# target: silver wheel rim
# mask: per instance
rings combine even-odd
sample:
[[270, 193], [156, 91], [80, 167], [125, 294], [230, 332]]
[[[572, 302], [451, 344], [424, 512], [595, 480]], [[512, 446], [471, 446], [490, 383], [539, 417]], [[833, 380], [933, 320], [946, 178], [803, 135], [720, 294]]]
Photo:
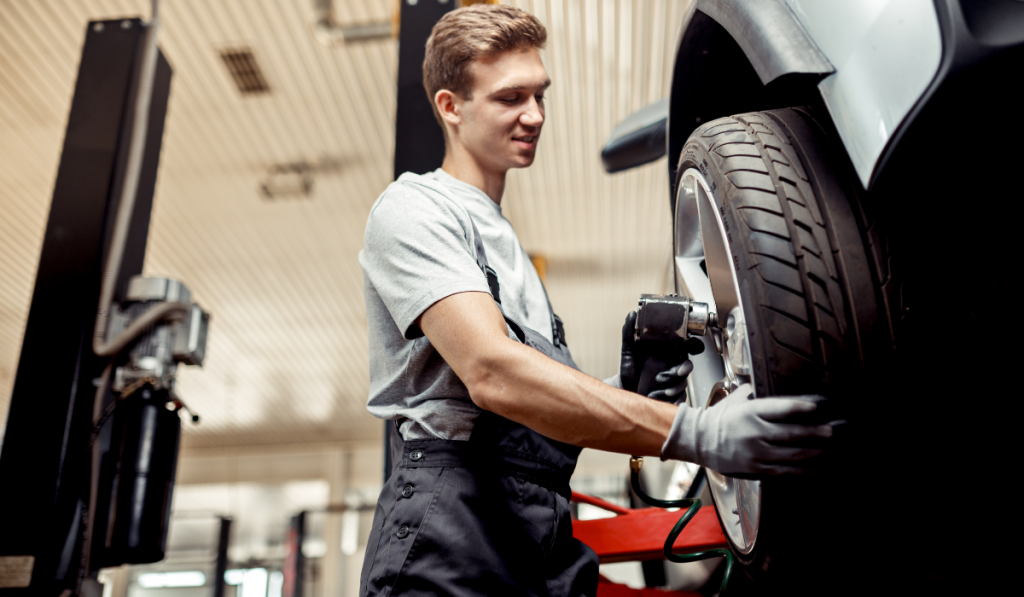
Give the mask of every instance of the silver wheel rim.
[[[692, 167], [683, 173], [676, 198], [674, 241], [676, 290], [680, 294], [711, 305], [727, 329], [704, 336], [706, 348], [704, 354], [692, 357], [694, 368], [687, 385], [689, 403], [696, 408], [708, 408], [744, 382], [754, 384], [743, 306], [734, 265], [730, 256], [725, 228], [720, 215], [711, 200], [711, 190], [703, 174]], [[714, 496], [725, 531], [734, 547], [742, 554], [749, 554], [756, 544], [761, 502], [760, 482], [727, 477], [710, 469], [706, 469], [710, 490]], [[702, 260], [706, 263], [707, 274], [699, 267]]]

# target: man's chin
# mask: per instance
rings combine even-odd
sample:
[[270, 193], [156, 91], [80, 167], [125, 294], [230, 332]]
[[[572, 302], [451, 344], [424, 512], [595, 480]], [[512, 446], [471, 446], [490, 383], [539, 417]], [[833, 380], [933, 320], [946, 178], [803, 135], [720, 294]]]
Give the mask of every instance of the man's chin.
[[511, 168], [526, 168], [532, 165], [535, 159], [534, 153], [529, 155], [525, 155], [517, 156], [517, 158]]

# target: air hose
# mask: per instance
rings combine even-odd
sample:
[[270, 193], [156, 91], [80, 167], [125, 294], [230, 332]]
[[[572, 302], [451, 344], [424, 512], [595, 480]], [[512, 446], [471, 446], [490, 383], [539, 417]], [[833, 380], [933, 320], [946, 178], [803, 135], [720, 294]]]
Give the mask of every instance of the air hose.
[[674, 500], [661, 500], [648, 495], [641, 486], [639, 474], [643, 464], [643, 456], [632, 456], [630, 460], [630, 481], [632, 489], [641, 500], [651, 506], [662, 508], [687, 508], [668, 535], [664, 545], [664, 555], [668, 561], [679, 563], [693, 562], [716, 557], [724, 557], [726, 563], [722, 582], [718, 593], [719, 597], [724, 597], [732, 569], [733, 563], [733, 554], [729, 549], [718, 548], [687, 554], [675, 554], [672, 550], [675, 541], [685, 527], [701, 508], [703, 502], [698, 498], [686, 498]]

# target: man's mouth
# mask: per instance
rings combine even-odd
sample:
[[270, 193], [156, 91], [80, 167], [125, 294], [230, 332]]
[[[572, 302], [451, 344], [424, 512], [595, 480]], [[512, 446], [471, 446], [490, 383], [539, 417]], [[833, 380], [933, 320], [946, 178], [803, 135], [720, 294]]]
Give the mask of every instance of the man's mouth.
[[528, 136], [513, 137], [513, 141], [522, 146], [531, 148], [535, 146], [538, 135], [532, 135]]

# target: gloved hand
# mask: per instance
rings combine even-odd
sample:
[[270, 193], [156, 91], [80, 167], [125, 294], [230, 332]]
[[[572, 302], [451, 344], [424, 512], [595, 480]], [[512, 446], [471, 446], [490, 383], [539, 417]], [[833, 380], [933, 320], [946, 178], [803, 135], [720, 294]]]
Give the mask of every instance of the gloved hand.
[[661, 458], [697, 463], [724, 474], [743, 477], [807, 473], [810, 469], [810, 460], [822, 454], [833, 432], [826, 410], [818, 407], [825, 399], [819, 396], [754, 399], [752, 387], [745, 383], [710, 409], [695, 409], [684, 404], [680, 406], [667, 439], [662, 447]]
[[686, 382], [687, 376], [693, 371], [693, 363], [688, 359], [681, 363], [657, 374], [655, 380], [657, 389], [647, 394], [649, 398], [655, 399], [667, 402], [676, 402], [685, 398]]
[[[645, 355], [635, 347], [635, 339], [634, 332], [636, 324], [637, 312], [632, 311], [627, 315], [622, 331], [622, 349], [620, 363], [619, 381], [623, 389], [633, 392], [637, 392], [646, 359]], [[692, 363], [687, 359], [658, 373], [655, 377], [656, 386], [647, 395], [652, 398], [664, 401], [671, 402], [683, 397], [686, 386], [686, 378], [693, 369]]]
[[632, 311], [627, 314], [622, 330], [622, 348], [621, 353], [619, 379], [622, 389], [635, 393], [643, 370], [644, 358], [635, 348], [635, 338], [634, 333], [637, 316], [637, 311]]

